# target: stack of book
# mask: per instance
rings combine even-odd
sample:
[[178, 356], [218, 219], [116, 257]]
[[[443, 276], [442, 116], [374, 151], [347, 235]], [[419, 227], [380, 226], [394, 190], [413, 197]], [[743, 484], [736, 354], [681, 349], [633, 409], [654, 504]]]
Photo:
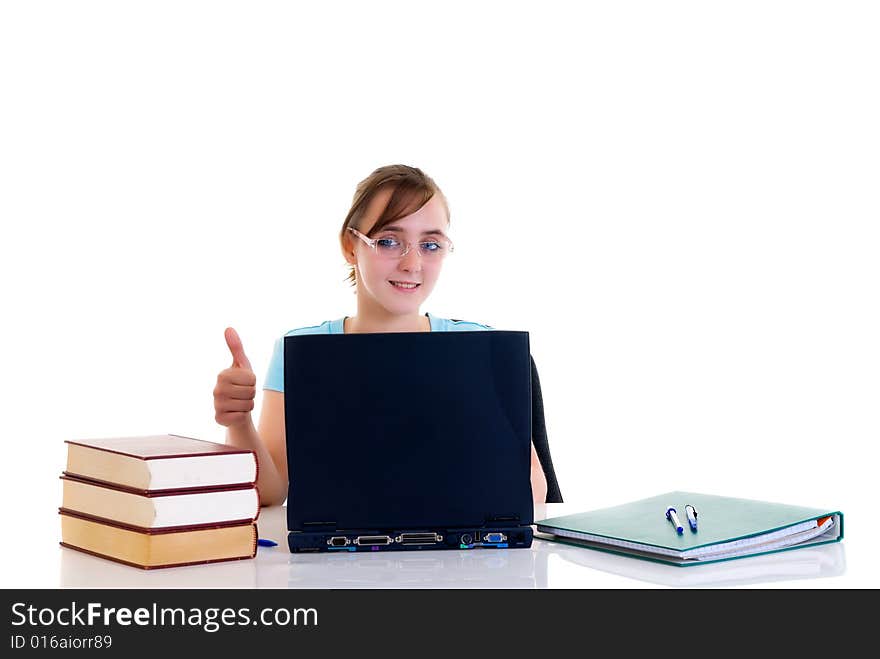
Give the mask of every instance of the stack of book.
[[62, 546], [144, 569], [167, 567], [251, 558], [257, 553], [257, 523], [260, 507], [257, 489], [257, 460], [254, 452], [208, 441], [171, 434], [145, 436], [68, 440], [67, 465], [61, 477], [63, 484], [63, 501], [60, 507]]

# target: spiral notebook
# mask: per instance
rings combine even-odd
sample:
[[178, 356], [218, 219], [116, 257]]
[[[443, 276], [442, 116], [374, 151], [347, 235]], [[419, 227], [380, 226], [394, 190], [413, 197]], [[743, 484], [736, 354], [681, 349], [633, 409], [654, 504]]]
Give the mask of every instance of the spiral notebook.
[[[688, 492], [675, 491], [656, 496], [602, 509], [538, 520], [536, 538], [564, 543], [683, 567], [717, 562], [841, 541], [843, 537], [843, 513], [838, 510], [805, 507], [781, 503]], [[693, 506], [695, 529], [686, 521], [685, 506]], [[681, 528], [665, 513], [672, 507], [680, 518]]]

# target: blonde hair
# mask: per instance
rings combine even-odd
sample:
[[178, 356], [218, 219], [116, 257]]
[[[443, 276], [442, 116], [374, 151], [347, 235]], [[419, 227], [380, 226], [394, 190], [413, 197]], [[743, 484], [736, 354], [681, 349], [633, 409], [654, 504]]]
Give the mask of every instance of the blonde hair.
[[[448, 204], [442, 192], [431, 177], [418, 168], [400, 164], [394, 164], [378, 168], [358, 184], [353, 199], [351, 207], [343, 223], [340, 233], [340, 240], [344, 248], [346, 239], [350, 239], [348, 228], [360, 229], [360, 224], [372, 199], [381, 191], [388, 189], [392, 191], [384, 208], [371, 229], [366, 235], [371, 235], [394, 221], [418, 211], [436, 194], [440, 195], [448, 218], [450, 216]], [[350, 270], [347, 279], [352, 286], [356, 285], [356, 274], [354, 266], [349, 266]]]

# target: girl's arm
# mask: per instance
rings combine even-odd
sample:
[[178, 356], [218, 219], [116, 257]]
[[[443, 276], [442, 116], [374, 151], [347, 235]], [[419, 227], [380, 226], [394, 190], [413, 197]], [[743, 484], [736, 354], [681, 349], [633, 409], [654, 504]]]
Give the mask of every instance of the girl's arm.
[[288, 492], [288, 483], [284, 418], [284, 393], [266, 389], [263, 394], [263, 401], [258, 431], [249, 417], [247, 423], [229, 427], [227, 433], [227, 444], [249, 449], [256, 452], [259, 467], [257, 485], [259, 491], [261, 506], [283, 504]]
[[271, 498], [270, 504], [282, 504], [288, 495], [288, 468], [286, 450], [286, 441], [284, 399], [284, 393], [269, 389], [264, 389], [259, 427], [259, 434], [271, 458], [271, 461], [277, 475], [277, 488], [275, 496]]
[[534, 503], [545, 503], [547, 492], [547, 483], [545, 475], [539, 459], [533, 442], [531, 445], [531, 484]]

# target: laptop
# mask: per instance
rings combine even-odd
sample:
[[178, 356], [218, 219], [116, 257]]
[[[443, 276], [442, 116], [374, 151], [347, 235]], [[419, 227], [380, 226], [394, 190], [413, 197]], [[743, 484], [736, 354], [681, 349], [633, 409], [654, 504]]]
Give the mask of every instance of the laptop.
[[528, 548], [532, 542], [533, 504], [530, 480], [531, 434], [531, 378], [528, 332], [494, 330], [474, 332], [392, 333], [286, 336], [284, 343], [285, 416], [289, 482], [287, 505], [288, 543], [291, 552], [338, 552], [497, 548]]

